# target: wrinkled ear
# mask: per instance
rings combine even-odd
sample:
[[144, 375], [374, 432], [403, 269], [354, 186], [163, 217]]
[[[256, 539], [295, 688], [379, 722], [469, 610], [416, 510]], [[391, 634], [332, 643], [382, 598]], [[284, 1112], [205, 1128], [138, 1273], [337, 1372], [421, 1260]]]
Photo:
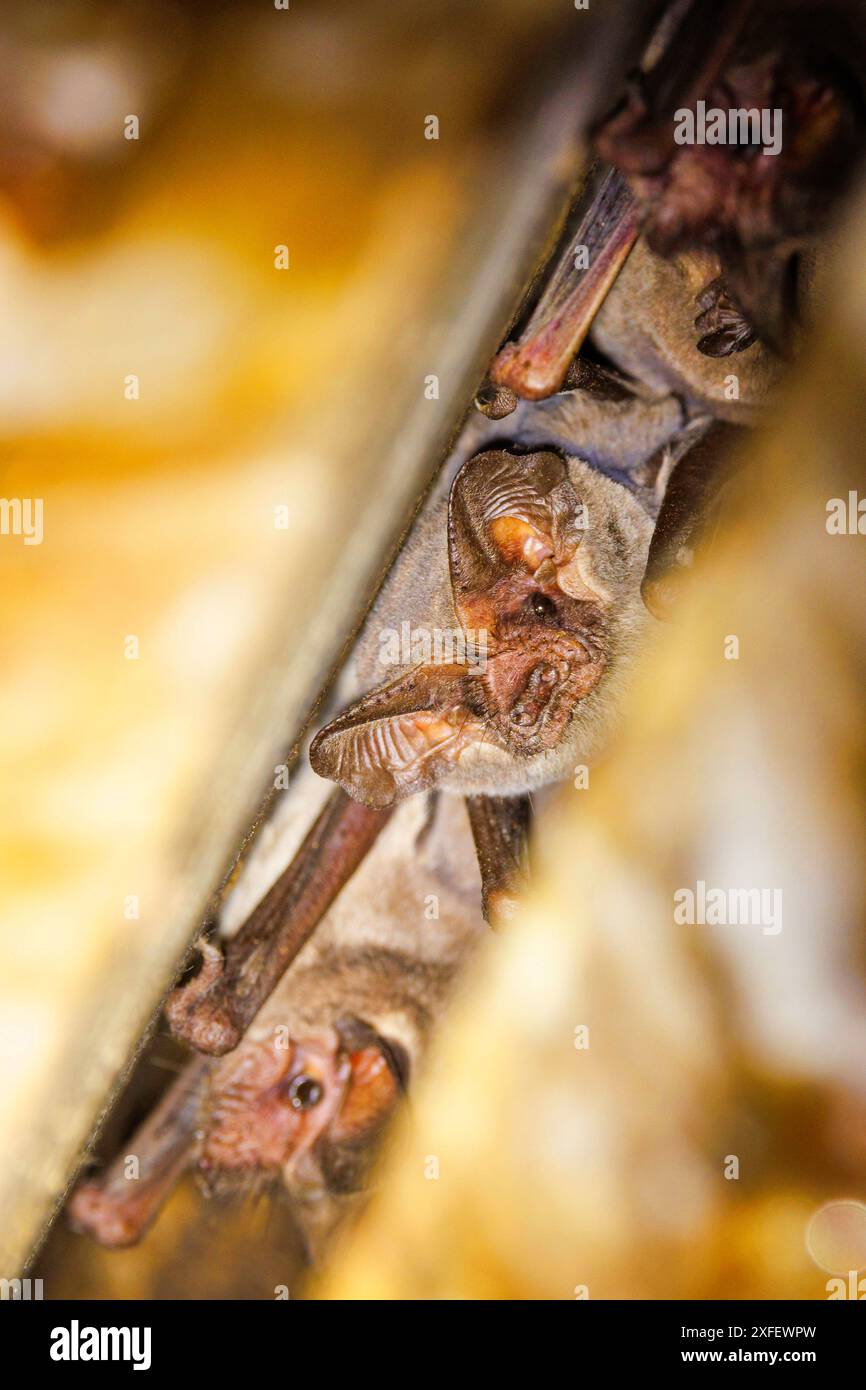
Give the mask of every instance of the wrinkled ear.
[[[404, 1094], [408, 1088], [411, 1070], [411, 1062], [405, 1047], [400, 1043], [382, 1035], [369, 1023], [355, 1015], [344, 1015], [336, 1021], [335, 1028], [344, 1049], [352, 1056], [359, 1054], [365, 1055], [371, 1050], [380, 1055], [383, 1060], [397, 1094]], [[341, 1116], [346, 1114], [346, 1105], [341, 1109]]]
[[[552, 451], [521, 455], [492, 450], [469, 459], [455, 479], [449, 500], [448, 535], [451, 587], [456, 615], [465, 633], [491, 634], [494, 643], [503, 605], [512, 600], [511, 581], [518, 571], [534, 575], [546, 561], [564, 562], [573, 553], [580, 537], [575, 525], [577, 502], [564, 461]], [[314, 771], [340, 784], [349, 796], [371, 807], [383, 808], [400, 799], [435, 786], [472, 744], [496, 744], [498, 736], [478, 681], [463, 665], [431, 665], [416, 667], [358, 701], [317, 735], [309, 753]], [[500, 661], [500, 671], [527, 678], [526, 661], [514, 663], [493, 654], [491, 662]], [[511, 690], [499, 689], [500, 705]]]
[[471, 458], [462, 468], [453, 485], [449, 505], [449, 562], [455, 603], [459, 614], [471, 597], [490, 589], [511, 567], [518, 566], [534, 573], [544, 561], [578, 542], [573, 525], [578, 504], [563, 459], [549, 451], [517, 456], [504, 451], [491, 451]]
[[483, 737], [483, 726], [466, 705], [467, 667], [455, 665], [419, 666], [359, 700], [317, 734], [310, 748], [310, 762], [315, 772], [340, 784], [351, 797], [371, 807], [385, 807], [402, 798], [432, 788], [465, 748]]

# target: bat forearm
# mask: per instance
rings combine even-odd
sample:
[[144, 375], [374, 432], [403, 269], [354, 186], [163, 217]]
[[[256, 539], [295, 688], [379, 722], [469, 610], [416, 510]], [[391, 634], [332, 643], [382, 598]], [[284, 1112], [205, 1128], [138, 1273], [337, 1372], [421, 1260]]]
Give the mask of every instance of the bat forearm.
[[192, 1159], [210, 1065], [204, 1058], [196, 1058], [188, 1065], [125, 1147], [124, 1151], [100, 1178], [87, 1181], [78, 1187], [68, 1205], [72, 1224], [106, 1246], [125, 1246], [137, 1241], [156, 1216], [171, 1190]]
[[[512, 390], [517, 397], [542, 399], [561, 389], [571, 363], [587, 335], [593, 319], [632, 248], [638, 234], [637, 205], [622, 176], [613, 169], [606, 174], [519, 341], [505, 345], [491, 367], [491, 379], [496, 385]], [[575, 255], [578, 247], [584, 254], [583, 260]]]
[[372, 809], [349, 798], [341, 789], [331, 796], [288, 867], [278, 879], [227, 946], [223, 957], [212, 946], [205, 951], [205, 963], [197, 976], [170, 996], [165, 1011], [174, 1035], [200, 1051], [217, 1056], [232, 1050], [349, 878], [362, 861], [391, 814], [391, 808]]

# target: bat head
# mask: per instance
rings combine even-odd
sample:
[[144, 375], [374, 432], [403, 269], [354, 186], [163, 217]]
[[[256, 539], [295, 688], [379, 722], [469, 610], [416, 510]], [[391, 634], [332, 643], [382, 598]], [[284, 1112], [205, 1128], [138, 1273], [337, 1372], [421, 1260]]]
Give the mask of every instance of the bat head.
[[195, 1116], [171, 1115], [166, 1124], [177, 1129], [176, 1155], [160, 1154], [151, 1172], [145, 1158], [140, 1182], [131, 1182], [113, 1177], [84, 1181], [71, 1198], [69, 1212], [73, 1225], [110, 1247], [134, 1244], [153, 1220], [178, 1174], [190, 1164], [207, 1194], [228, 1194], [281, 1184], [292, 1199], [309, 1246], [331, 1234], [347, 1198], [361, 1191], [385, 1128], [407, 1083], [408, 1061], [401, 1044], [388, 1041], [360, 1019], [344, 1013], [334, 1025], [292, 1035], [287, 1028], [275, 1027], [268, 1036], [248, 1037], [209, 1074], [196, 1099]]
[[[643, 233], [652, 251], [667, 258], [692, 250], [719, 254], [728, 304], [710, 317], [708, 334], [700, 323], [701, 352], [720, 357], [750, 344], [756, 332], [774, 352], [790, 357], [801, 336], [802, 297], [810, 288], [801, 275], [803, 256], [814, 252], [815, 238], [823, 232], [835, 203], [846, 193], [859, 166], [864, 137], [863, 8], [843, 2], [825, 4], [818, 24], [811, 6], [762, 4], [755, 30], [736, 46], [721, 74], [702, 95], [706, 113], [731, 113], [738, 123], [728, 131], [671, 144], [669, 117], [648, 105], [638, 88], [596, 134], [599, 156], [618, 166], [627, 176], [640, 205]], [[685, 107], [676, 116], [691, 119], [694, 113]]]
[[[433, 811], [418, 801], [401, 807], [312, 942], [253, 1021], [237, 1048], [220, 1059], [193, 1059], [107, 1170], [84, 1178], [71, 1200], [68, 1213], [73, 1225], [109, 1247], [134, 1244], [154, 1220], [180, 1174], [191, 1168], [206, 1192], [230, 1199], [267, 1190], [287, 1198], [297, 1227], [314, 1259], [320, 1255], [345, 1211], [357, 1203], [392, 1117], [422, 1064], [429, 1037], [471, 943], [485, 934], [478, 908], [478, 870], [464, 809], [456, 798], [440, 798]], [[439, 898], [440, 915], [429, 921], [423, 917], [432, 883]], [[134, 1175], [126, 1168], [131, 1156], [137, 1160]]]
[[368, 1187], [370, 1173], [387, 1130], [421, 1061], [431, 1022], [451, 979], [451, 967], [406, 958], [401, 952], [368, 943], [353, 948], [327, 947], [308, 964], [288, 977], [280, 991], [258, 1017], [237, 1049], [214, 1066], [200, 1106], [194, 1168], [207, 1191], [229, 1196], [270, 1185], [283, 1191], [291, 1203], [293, 1216], [312, 1257], [317, 1259], [343, 1215]]
[[408, 1081], [408, 1058], [401, 1044], [380, 1036], [372, 1025], [346, 1013], [329, 1026], [295, 1036], [277, 1026], [269, 1036], [247, 1039], [215, 1069], [202, 1111], [203, 1122], [195, 1168], [208, 1190], [224, 1190], [267, 1177], [281, 1178], [290, 1195], [301, 1201], [313, 1201], [327, 1194], [345, 1196], [360, 1190], [385, 1125], [395, 1109]]
[[522, 454], [499, 450], [479, 454], [463, 465], [452, 486], [448, 510], [448, 570], [457, 641], [441, 646], [449, 659], [408, 664], [394, 679], [357, 701], [318, 734], [311, 748], [312, 768], [370, 806], [382, 806], [435, 786], [466, 793], [509, 794], [561, 776], [580, 741], [579, 714], [618, 659], [621, 632], [639, 621], [639, 585], [652, 525], [627, 491], [579, 462], [548, 451]]

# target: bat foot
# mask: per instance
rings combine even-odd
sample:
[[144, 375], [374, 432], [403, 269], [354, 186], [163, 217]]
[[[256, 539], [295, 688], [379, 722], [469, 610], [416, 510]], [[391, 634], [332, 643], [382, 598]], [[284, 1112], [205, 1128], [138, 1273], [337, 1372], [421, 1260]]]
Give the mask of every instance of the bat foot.
[[498, 420], [506, 417], [515, 411], [519, 403], [519, 396], [508, 387], [500, 385], [488, 379], [480, 389], [475, 398], [476, 407], [487, 419]]
[[206, 1055], [221, 1056], [233, 1050], [241, 1040], [245, 1028], [235, 1016], [231, 999], [227, 997], [224, 956], [210, 943], [203, 943], [201, 949], [204, 959], [200, 972], [185, 985], [173, 991], [166, 1002], [165, 1013], [173, 1036]]

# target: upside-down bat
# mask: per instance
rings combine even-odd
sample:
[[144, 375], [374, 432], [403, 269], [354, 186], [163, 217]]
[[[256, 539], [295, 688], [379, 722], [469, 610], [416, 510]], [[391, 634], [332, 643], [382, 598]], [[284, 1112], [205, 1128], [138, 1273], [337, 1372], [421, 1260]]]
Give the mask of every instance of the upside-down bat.
[[[572, 242], [589, 252], [589, 264], [561, 265], [517, 343], [509, 343], [494, 362], [493, 379], [522, 395], [540, 396], [560, 387], [571, 358], [596, 320], [599, 347], [644, 383], [659, 378], [662, 390], [683, 387], [698, 400], [708, 391], [716, 414], [722, 400], [712, 377], [687, 350], [688, 342], [709, 358], [743, 354], [758, 339], [778, 353], [791, 357], [807, 319], [815, 251], [866, 149], [866, 9], [859, 0], [828, 0], [818, 11], [805, 0], [721, 0], [711, 5], [693, 0], [668, 8], [620, 103], [598, 125], [593, 143], [608, 170]], [[772, 114], [779, 141], [771, 152], [756, 144], [683, 136], [680, 119], [700, 102], [709, 110], [747, 119]], [[678, 271], [682, 279], [677, 322], [666, 324], [664, 283]], [[765, 388], [772, 364], [766, 353], [753, 356], [752, 405]], [[644, 335], [621, 332], [630, 315], [641, 323]], [[641, 249], [616, 280], [637, 241]], [[693, 305], [690, 334], [682, 314]]]
[[[365, 1178], [384, 1126], [421, 1063], [430, 1028], [442, 1013], [457, 970], [485, 929], [479, 906], [479, 880], [464, 808], [458, 797], [412, 798], [401, 806], [292, 968], [257, 1017], [238, 1048], [219, 1061], [202, 1058], [190, 1064], [105, 1175], [78, 1188], [69, 1207], [73, 1223], [107, 1245], [126, 1245], [140, 1238], [183, 1171], [192, 1167], [208, 1192], [250, 1191], [275, 1182], [285, 1187], [310, 1250], [315, 1253]], [[280, 841], [301, 835], [310, 798], [321, 800], [322, 784], [306, 770], [280, 816]], [[241, 886], [250, 891], [269, 867], [260, 858]], [[138, 1176], [130, 1177], [129, 1157], [138, 1159]]]
[[[814, 6], [794, 0], [758, 5], [751, 0], [722, 0], [711, 7], [694, 0], [668, 8], [623, 101], [596, 131], [595, 146], [605, 164], [543, 293], [516, 340], [506, 343], [492, 364], [490, 392], [481, 407], [501, 419], [522, 398], [537, 399], [561, 390], [587, 334], [594, 348], [646, 392], [677, 395], [690, 419], [706, 412], [717, 420], [751, 424], [811, 324], [827, 257], [825, 233], [866, 148], [866, 10], [859, 0], [829, 0], [818, 23]], [[691, 555], [691, 541], [704, 524], [697, 512], [715, 504], [728, 452], [723, 432], [715, 431], [716, 449], [704, 449], [701, 469], [689, 466], [661, 510], [650, 566], [657, 571], [662, 552], [675, 572], [677, 551]], [[776, 153], [748, 144], [676, 143], [677, 118], [700, 102], [747, 118], [770, 108], [780, 127]], [[647, 582], [644, 595], [658, 617], [667, 609], [657, 584]]]
[[[639, 594], [652, 530], [652, 486], [615, 480], [576, 456], [545, 450], [491, 449], [456, 462], [456, 476], [445, 473], [366, 624], [356, 655], [352, 680], [339, 693], [345, 708], [318, 733], [309, 751], [313, 769], [343, 789], [330, 799], [311, 830], [297, 859], [258, 907], [222, 959], [211, 958], [195, 978], [169, 1000], [168, 1017], [175, 1034], [204, 1051], [220, 1054], [234, 1046], [291, 958], [381, 829], [395, 804], [410, 794], [437, 789], [466, 796], [484, 878], [484, 901], [494, 914], [507, 911], [522, 870], [522, 840], [528, 792], [569, 775], [595, 755], [611, 734], [632, 663], [653, 623]], [[405, 624], [411, 632], [470, 634], [483, 660], [382, 665], [382, 637]]]
[[[729, 0], [713, 18], [730, 20], [703, 64], [697, 63], [683, 81], [690, 26], [700, 35], [701, 5], [693, 5], [681, 25], [683, 33], [650, 72], [633, 82], [622, 105], [597, 131], [596, 149], [623, 173], [637, 202], [642, 230], [651, 250], [668, 258], [683, 252], [705, 252], [718, 259], [718, 273], [707, 282], [697, 322], [701, 351], [715, 357], [739, 352], [758, 336], [782, 354], [790, 355], [802, 320], [803, 256], [809, 256], [857, 168], [866, 141], [866, 11], [859, 0], [829, 0], [819, 8], [800, 0], [763, 0], [760, 4]], [[708, 110], [744, 116], [772, 113], [777, 129], [778, 146], [771, 154], [755, 144], [704, 140], [676, 141], [673, 117], [700, 99]]]

